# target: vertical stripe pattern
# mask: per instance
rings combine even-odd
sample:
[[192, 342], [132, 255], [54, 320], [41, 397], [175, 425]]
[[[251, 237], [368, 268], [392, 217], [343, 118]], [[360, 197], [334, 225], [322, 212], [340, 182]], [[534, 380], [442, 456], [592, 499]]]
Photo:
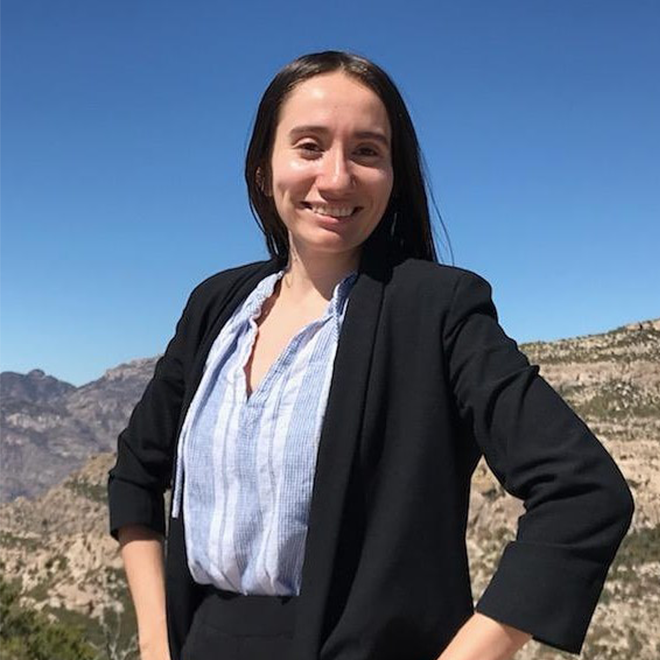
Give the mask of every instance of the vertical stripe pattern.
[[186, 522], [186, 547], [191, 575], [200, 584], [212, 584], [221, 589], [250, 595], [299, 595], [307, 527], [318, 447], [340, 332], [350, 291], [358, 275], [354, 271], [337, 284], [324, 315], [299, 330], [248, 398], [244, 368], [252, 352], [258, 329], [257, 322], [263, 305], [286, 271], [282, 270], [263, 279], [224, 326], [209, 352], [200, 384], [182, 425], [174, 487], [173, 515], [177, 517], [182, 505]]

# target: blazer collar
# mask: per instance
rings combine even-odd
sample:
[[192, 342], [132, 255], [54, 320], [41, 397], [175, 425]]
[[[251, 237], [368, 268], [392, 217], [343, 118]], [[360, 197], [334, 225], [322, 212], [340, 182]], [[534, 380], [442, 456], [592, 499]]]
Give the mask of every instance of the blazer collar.
[[[207, 357], [212, 345], [222, 328], [227, 322], [240, 303], [244, 300], [263, 278], [280, 270], [282, 266], [281, 260], [277, 259], [253, 263], [251, 268], [246, 268], [245, 273], [232, 284], [224, 295], [219, 309], [215, 311], [216, 317], [202, 339], [193, 364], [183, 403], [183, 412], [187, 410], [200, 383]], [[178, 434], [183, 420], [185, 415], [181, 415]]]

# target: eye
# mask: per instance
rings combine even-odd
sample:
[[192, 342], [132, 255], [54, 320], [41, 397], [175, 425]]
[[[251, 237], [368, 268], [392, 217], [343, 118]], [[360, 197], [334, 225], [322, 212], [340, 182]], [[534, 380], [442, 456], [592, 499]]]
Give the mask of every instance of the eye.
[[296, 150], [300, 151], [303, 157], [312, 157], [320, 153], [321, 149], [319, 145], [315, 142], [307, 141], [300, 144], [296, 146]]
[[359, 157], [368, 158], [374, 158], [380, 156], [380, 151], [376, 148], [368, 145], [364, 145], [356, 148], [356, 153]]

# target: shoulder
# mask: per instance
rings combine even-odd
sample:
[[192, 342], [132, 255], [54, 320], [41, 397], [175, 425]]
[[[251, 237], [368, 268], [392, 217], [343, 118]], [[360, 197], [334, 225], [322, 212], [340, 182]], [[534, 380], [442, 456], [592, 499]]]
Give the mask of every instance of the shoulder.
[[450, 300], [461, 293], [476, 290], [486, 291], [490, 296], [491, 286], [483, 276], [471, 270], [456, 266], [443, 264], [415, 258], [408, 258], [393, 267], [391, 280], [389, 284], [398, 293], [405, 296], [417, 294], [442, 300]]
[[228, 268], [218, 272], [206, 278], [194, 287], [189, 298], [189, 304], [205, 306], [217, 299], [223, 297], [252, 278], [264, 277], [269, 271], [276, 267], [275, 260], [267, 260], [257, 261], [242, 265]]

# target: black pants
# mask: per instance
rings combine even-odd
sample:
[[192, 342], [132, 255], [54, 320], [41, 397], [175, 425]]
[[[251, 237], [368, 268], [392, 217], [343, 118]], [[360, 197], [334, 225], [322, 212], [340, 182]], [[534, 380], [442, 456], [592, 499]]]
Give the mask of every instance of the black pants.
[[286, 660], [294, 628], [296, 597], [286, 597], [251, 595], [243, 595], [209, 588], [207, 595], [195, 614], [191, 628], [182, 650], [182, 660]]

